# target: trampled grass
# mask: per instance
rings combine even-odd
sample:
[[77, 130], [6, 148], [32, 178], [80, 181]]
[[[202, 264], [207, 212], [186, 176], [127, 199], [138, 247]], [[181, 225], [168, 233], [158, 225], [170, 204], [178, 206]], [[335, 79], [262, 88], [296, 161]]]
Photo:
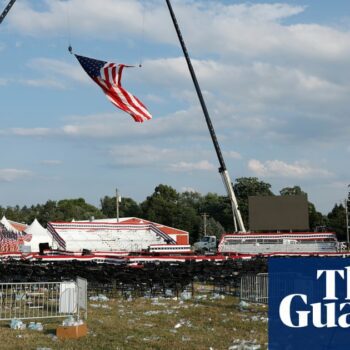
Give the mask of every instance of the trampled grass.
[[161, 298], [157, 299], [138, 298], [129, 301], [121, 298], [110, 300], [106, 302], [89, 302], [88, 318], [87, 323], [89, 331], [88, 336], [75, 340], [52, 340], [56, 328], [62, 320], [50, 321], [43, 320], [44, 328], [43, 332], [28, 330], [11, 330], [6, 322], [0, 325], [0, 349], [28, 350], [40, 348], [85, 350], [89, 349], [98, 350], [107, 350], [152, 349], [183, 350], [227, 349], [236, 341], [240, 340], [253, 341], [261, 345], [261, 349], [266, 349], [267, 335], [266, 308], [259, 306], [251, 305], [243, 310], [239, 306], [239, 299], [232, 297], [214, 298], [210, 294], [202, 299], [193, 299], [185, 301]]

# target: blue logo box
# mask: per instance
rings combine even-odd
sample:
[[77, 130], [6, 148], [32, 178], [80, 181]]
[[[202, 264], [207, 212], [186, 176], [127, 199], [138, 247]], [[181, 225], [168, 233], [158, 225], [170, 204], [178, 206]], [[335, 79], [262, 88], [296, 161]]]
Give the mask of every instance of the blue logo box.
[[350, 349], [350, 258], [312, 258], [279, 258], [269, 258], [268, 264], [269, 276], [269, 350], [300, 350], [304, 349], [321, 350], [339, 350]]

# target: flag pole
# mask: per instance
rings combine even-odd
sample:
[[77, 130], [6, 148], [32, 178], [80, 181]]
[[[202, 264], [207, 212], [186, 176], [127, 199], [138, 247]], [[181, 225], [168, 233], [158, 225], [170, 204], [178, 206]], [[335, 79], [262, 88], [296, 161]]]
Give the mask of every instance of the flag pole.
[[242, 218], [240, 212], [238, 208], [238, 204], [234, 193], [232, 183], [229, 176], [223, 156], [209, 115], [198, 81], [189, 55], [173, 9], [170, 0], [166, 0], [167, 5], [179, 40], [196, 90], [203, 112], [212, 140], [220, 165], [219, 172], [222, 177], [224, 184], [231, 202], [233, 213], [233, 219], [236, 232], [237, 230], [237, 226], [236, 219], [238, 222], [238, 227], [241, 232], [246, 232]]

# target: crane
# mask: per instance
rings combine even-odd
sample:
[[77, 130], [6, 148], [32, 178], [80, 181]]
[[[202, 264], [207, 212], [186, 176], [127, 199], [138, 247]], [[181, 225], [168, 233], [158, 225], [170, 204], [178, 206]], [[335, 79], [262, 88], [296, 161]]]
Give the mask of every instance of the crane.
[[174, 12], [171, 4], [170, 0], [166, 0], [170, 14], [182, 48], [192, 79], [196, 89], [197, 95], [199, 99], [203, 112], [206, 121], [213, 143], [220, 165], [219, 172], [221, 176], [229, 198], [230, 199], [233, 215], [233, 219], [235, 227], [235, 231], [237, 232], [237, 222], [238, 224], [238, 228], [240, 232], [246, 232], [246, 230], [238, 207], [238, 203], [234, 192], [232, 183], [217, 139], [206, 105], [194, 70], [180, 29]]
[[10, 10], [16, 1], [17, 0], [10, 0], [8, 4], [3, 11], [0, 16], [0, 24], [1, 24]]

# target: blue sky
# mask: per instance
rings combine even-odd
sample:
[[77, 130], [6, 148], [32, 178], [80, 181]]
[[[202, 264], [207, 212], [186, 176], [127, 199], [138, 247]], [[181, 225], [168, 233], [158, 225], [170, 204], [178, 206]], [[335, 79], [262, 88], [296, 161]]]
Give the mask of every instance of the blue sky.
[[[171, 185], [179, 191], [191, 190], [224, 194], [224, 188], [217, 170], [218, 162], [165, 2], [161, 0], [31, 0], [18, 0], [0, 28], [0, 94], [1, 108], [0, 145], [1, 149], [0, 180], [0, 205], [28, 205], [66, 198], [82, 197], [96, 206], [104, 195], [112, 196], [117, 186], [122, 194], [141, 202], [160, 183]], [[273, 1], [230, 1], [172, 0], [186, 42], [232, 179], [244, 176], [255, 176], [271, 184], [275, 193], [285, 186], [300, 185], [318, 209], [325, 213], [346, 197], [349, 179], [350, 133], [349, 104], [350, 82], [350, 2], [337, 0]], [[143, 67], [125, 70], [122, 84], [147, 105], [154, 118], [142, 124], [135, 123], [128, 115], [116, 109], [83, 71], [76, 60], [66, 51], [69, 41], [77, 53], [98, 59], [137, 65], [142, 59]], [[8, 1], [0, 0], [1, 9]]]

